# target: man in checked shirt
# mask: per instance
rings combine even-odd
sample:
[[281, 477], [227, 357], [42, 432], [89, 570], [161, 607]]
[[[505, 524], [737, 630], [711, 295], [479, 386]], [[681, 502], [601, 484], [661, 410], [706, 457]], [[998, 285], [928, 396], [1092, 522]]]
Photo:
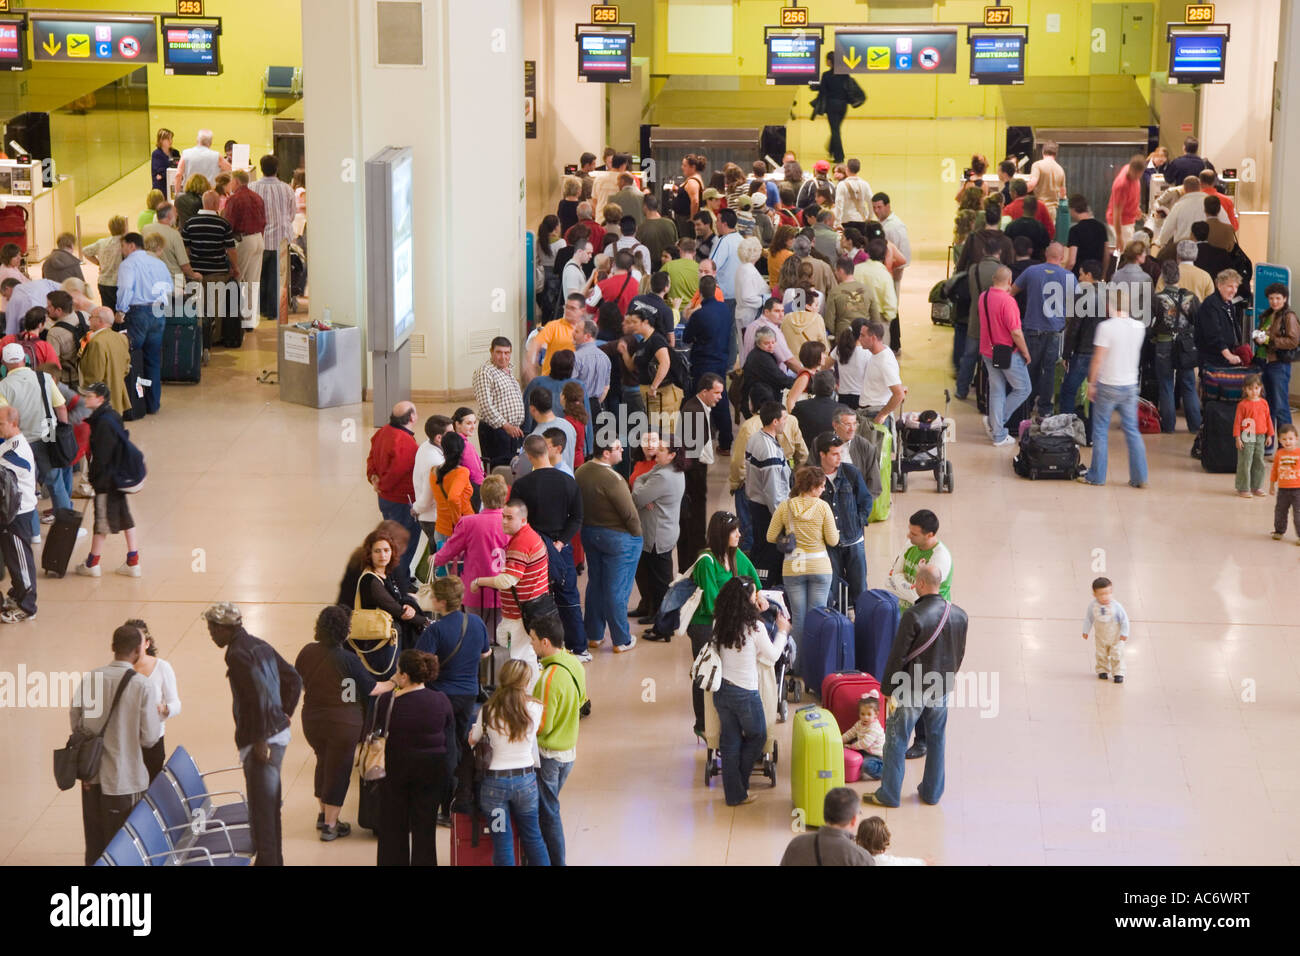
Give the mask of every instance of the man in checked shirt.
[[474, 372], [472, 383], [478, 406], [478, 434], [480, 449], [490, 468], [500, 465], [509, 465], [522, 446], [523, 434], [521, 427], [525, 412], [521, 388], [512, 373], [512, 342], [504, 336], [498, 336], [491, 341], [490, 359]]

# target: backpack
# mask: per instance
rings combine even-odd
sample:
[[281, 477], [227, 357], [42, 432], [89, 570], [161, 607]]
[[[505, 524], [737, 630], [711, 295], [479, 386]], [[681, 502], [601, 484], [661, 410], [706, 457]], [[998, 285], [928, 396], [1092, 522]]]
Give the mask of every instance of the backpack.
[[147, 471], [142, 453], [129, 439], [129, 431], [122, 429], [121, 441], [113, 476], [114, 487], [119, 491], [129, 494], [139, 492], [145, 481]]
[[6, 527], [16, 519], [20, 505], [21, 494], [16, 476], [10, 468], [0, 466], [0, 521]]
[[16, 340], [24, 351], [26, 367], [36, 369], [40, 363], [35, 339], [20, 338]]
[[[66, 318], [55, 323], [54, 327], [62, 328], [73, 334], [76, 345], [79, 347], [81, 342], [90, 331], [85, 313], [78, 311], [74, 312], [77, 322], [73, 323]], [[42, 330], [40, 336], [42, 340], [48, 341], [49, 328]]]

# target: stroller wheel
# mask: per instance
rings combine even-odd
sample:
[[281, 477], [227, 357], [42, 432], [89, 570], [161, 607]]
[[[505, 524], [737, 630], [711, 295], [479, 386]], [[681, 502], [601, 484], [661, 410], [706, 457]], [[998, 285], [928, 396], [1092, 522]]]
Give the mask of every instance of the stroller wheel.
[[948, 492], [953, 493], [955, 485], [952, 466], [951, 462], [945, 462], [944, 484]]
[[704, 783], [706, 787], [711, 787], [711, 779], [715, 771], [715, 757], [716, 751], [710, 747], [706, 754], [706, 760], [704, 772]]
[[777, 703], [777, 723], [783, 723], [786, 721], [788, 714], [788, 704], [784, 697]]

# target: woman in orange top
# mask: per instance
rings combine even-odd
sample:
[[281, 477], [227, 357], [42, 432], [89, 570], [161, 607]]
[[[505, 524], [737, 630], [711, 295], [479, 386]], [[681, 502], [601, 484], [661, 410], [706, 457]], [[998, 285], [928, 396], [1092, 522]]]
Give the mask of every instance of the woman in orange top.
[[773, 288], [777, 287], [781, 269], [785, 262], [793, 253], [791, 245], [798, 232], [794, 226], [782, 225], [776, 228], [772, 241], [766, 254], [768, 279]]
[[444, 435], [442, 441], [444, 464], [430, 475], [430, 481], [437, 509], [437, 517], [435, 527], [435, 543], [438, 548], [449, 539], [461, 517], [473, 513], [472, 501], [473, 489], [468, 468], [461, 463], [466, 449], [465, 438], [453, 431]]

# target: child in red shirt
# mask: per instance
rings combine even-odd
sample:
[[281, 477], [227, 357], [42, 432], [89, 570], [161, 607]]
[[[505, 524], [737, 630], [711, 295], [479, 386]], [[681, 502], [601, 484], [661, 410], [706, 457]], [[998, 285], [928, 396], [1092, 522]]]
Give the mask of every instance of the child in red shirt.
[[1237, 406], [1233, 430], [1238, 451], [1238, 461], [1236, 475], [1236, 490], [1240, 497], [1249, 498], [1253, 496], [1264, 497], [1264, 452], [1267, 438], [1274, 435], [1274, 429], [1267, 401], [1262, 398], [1263, 387], [1261, 375], [1250, 375], [1244, 381], [1244, 396]]
[[1294, 425], [1289, 423], [1281, 426], [1278, 431], [1278, 440], [1281, 446], [1274, 457], [1270, 479], [1270, 494], [1276, 494], [1277, 499], [1275, 507], [1273, 539], [1278, 541], [1285, 535], [1288, 510], [1292, 512], [1293, 522], [1300, 537], [1300, 435]]

